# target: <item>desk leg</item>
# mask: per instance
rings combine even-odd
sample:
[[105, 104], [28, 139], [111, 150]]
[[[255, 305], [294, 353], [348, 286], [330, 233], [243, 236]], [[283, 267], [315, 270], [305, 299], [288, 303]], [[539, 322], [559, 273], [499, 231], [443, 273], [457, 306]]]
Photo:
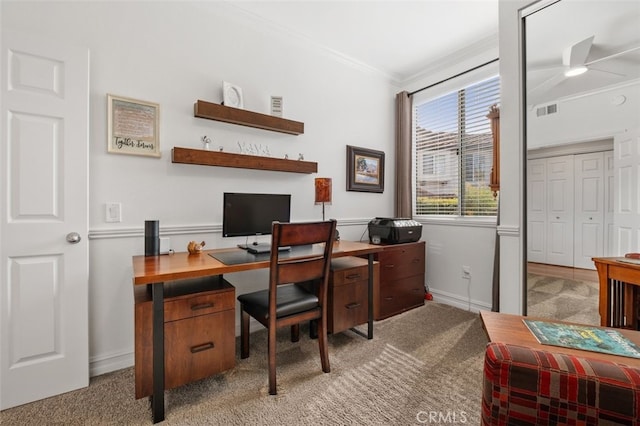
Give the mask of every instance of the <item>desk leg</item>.
[[599, 280], [599, 303], [600, 325], [603, 326], [611, 326], [611, 286], [608, 277], [608, 267], [606, 264], [595, 262], [595, 265], [598, 272]]
[[374, 298], [374, 271], [373, 266], [374, 258], [374, 254], [370, 253], [368, 256], [368, 330], [367, 339], [373, 339], [373, 318], [374, 314], [373, 310]]
[[153, 321], [153, 393], [151, 397], [152, 415], [154, 424], [165, 420], [164, 405], [164, 389], [165, 385], [164, 380], [165, 373], [164, 368], [164, 306], [163, 283], [152, 283]]

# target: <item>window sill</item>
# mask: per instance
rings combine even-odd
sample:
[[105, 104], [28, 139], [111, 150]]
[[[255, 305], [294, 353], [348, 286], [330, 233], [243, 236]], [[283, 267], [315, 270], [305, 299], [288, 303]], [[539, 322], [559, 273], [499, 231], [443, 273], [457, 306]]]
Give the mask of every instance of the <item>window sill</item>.
[[414, 216], [413, 219], [424, 225], [433, 225], [458, 226], [488, 228], [497, 228], [497, 216], [475, 217], [460, 217], [456, 216], [452, 217], [448, 216]]

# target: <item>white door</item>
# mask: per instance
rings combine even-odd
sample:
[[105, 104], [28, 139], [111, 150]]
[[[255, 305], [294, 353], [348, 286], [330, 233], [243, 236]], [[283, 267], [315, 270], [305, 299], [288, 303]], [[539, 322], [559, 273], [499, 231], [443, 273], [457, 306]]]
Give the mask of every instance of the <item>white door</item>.
[[604, 165], [605, 163], [604, 178], [605, 185], [604, 192], [605, 199], [604, 206], [605, 210], [604, 221], [604, 243], [605, 243], [603, 255], [605, 257], [612, 257], [616, 251], [614, 241], [614, 234], [615, 236], [614, 225], [615, 197], [614, 174], [614, 158], [613, 151], [608, 151], [604, 153]]
[[640, 252], [640, 203], [639, 199], [640, 159], [640, 128], [614, 136], [614, 185], [616, 189], [615, 201], [614, 224], [615, 232], [614, 236], [615, 252], [611, 255], [618, 256], [630, 252]]
[[546, 208], [546, 159], [537, 159], [535, 160], [529, 160], [527, 164], [527, 183], [528, 187], [527, 192], [528, 211], [527, 221], [528, 225], [527, 238], [527, 260], [530, 262], [546, 263], [546, 223], [547, 219]]
[[574, 164], [575, 182], [575, 215], [574, 238], [574, 268], [596, 269], [592, 257], [602, 257], [604, 249], [604, 189], [605, 185], [604, 178], [604, 152], [593, 153], [576, 155]]
[[573, 163], [573, 155], [548, 158], [547, 165], [547, 231], [546, 263], [567, 266], [573, 266], [573, 243], [574, 199], [573, 194], [574, 188]]
[[[88, 385], [88, 110], [88, 50], [60, 45], [47, 40], [7, 31], [2, 32], [2, 67], [0, 71], [2, 130], [0, 138], [1, 197], [0, 292], [1, 347], [0, 352], [0, 410], [65, 392]], [[82, 239], [74, 244], [73, 232]]]

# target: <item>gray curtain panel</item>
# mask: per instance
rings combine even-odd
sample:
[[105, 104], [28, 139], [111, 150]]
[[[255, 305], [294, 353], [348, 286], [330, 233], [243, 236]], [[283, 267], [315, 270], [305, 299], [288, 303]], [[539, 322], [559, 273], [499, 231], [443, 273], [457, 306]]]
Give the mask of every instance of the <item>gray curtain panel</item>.
[[412, 98], [406, 90], [396, 95], [396, 148], [395, 155], [396, 159], [395, 200], [395, 217], [412, 217], [412, 194], [411, 177], [412, 173], [411, 164], [411, 145], [412, 139], [411, 135], [412, 125], [411, 121], [412, 115]]

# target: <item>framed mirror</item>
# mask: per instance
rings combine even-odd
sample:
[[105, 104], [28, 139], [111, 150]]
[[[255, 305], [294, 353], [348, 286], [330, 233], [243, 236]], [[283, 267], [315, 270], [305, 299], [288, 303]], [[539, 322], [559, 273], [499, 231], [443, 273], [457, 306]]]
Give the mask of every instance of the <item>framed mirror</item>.
[[524, 17], [526, 141], [527, 153], [526, 194], [527, 240], [527, 278], [525, 282], [526, 314], [576, 322], [599, 324], [597, 275], [592, 258], [621, 255], [629, 251], [638, 251], [640, 229], [638, 152], [628, 148], [640, 133], [640, 18], [640, 3], [627, 1], [591, 2], [562, 0], [536, 2]]

